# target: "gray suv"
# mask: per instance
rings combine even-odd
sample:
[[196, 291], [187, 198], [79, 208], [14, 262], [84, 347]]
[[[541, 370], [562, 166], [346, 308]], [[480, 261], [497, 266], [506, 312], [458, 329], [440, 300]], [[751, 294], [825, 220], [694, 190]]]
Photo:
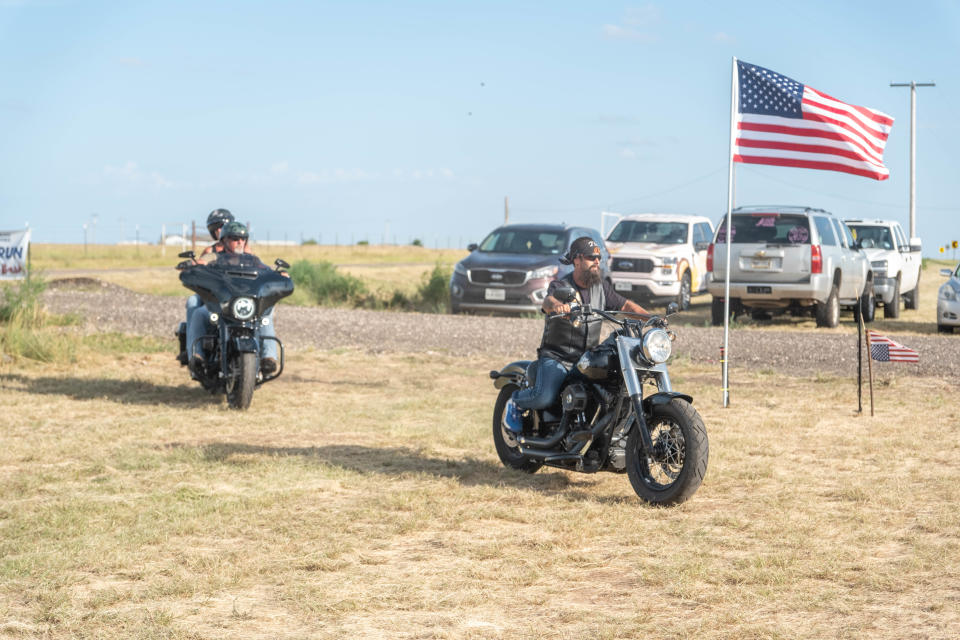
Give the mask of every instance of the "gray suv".
[[[756, 319], [768, 318], [773, 313], [814, 314], [817, 326], [835, 327], [839, 324], [840, 306], [850, 307], [867, 322], [873, 321], [875, 306], [872, 274], [869, 261], [845, 224], [825, 210], [806, 207], [779, 206], [737, 207], [731, 215], [732, 231], [730, 285], [730, 306], [732, 313], [749, 313]], [[726, 217], [717, 226], [715, 238], [708, 251], [707, 270], [711, 275], [708, 288], [713, 297], [711, 318], [714, 325], [723, 324], [725, 281], [727, 268]]]
[[554, 279], [566, 276], [574, 267], [560, 264], [560, 258], [566, 254], [574, 240], [582, 236], [587, 236], [593, 239], [601, 249], [601, 270], [604, 278], [609, 278], [609, 254], [600, 232], [593, 228], [552, 224], [516, 224], [502, 226], [494, 230], [478, 245], [468, 245], [471, 254], [456, 264], [450, 283], [451, 312], [473, 311], [505, 313], [539, 312], [549, 284]]

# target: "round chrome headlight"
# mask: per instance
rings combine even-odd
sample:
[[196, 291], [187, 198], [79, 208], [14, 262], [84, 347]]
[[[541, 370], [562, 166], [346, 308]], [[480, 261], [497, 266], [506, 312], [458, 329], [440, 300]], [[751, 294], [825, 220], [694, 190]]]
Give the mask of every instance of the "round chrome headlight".
[[241, 320], [246, 320], [252, 317], [255, 312], [255, 303], [253, 299], [248, 297], [241, 297], [234, 300], [232, 307], [232, 312], [235, 317]]
[[643, 354], [646, 359], [655, 364], [659, 364], [667, 361], [672, 353], [672, 341], [667, 331], [663, 329], [651, 329], [643, 338]]

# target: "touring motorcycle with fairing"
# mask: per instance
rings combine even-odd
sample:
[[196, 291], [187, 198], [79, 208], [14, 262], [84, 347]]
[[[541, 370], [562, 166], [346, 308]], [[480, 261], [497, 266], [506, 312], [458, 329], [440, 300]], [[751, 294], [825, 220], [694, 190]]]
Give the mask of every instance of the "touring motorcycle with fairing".
[[[668, 505], [684, 502], [697, 491], [706, 473], [708, 458], [708, 439], [703, 420], [692, 405], [692, 397], [673, 390], [666, 366], [676, 335], [668, 329], [667, 316], [676, 311], [676, 304], [671, 302], [666, 315], [645, 318], [625, 312], [609, 312], [587, 306], [575, 306], [566, 315], [572, 323], [603, 319], [616, 326], [607, 339], [583, 353], [567, 377], [556, 404], [543, 410], [524, 410], [522, 433], [515, 433], [503, 425], [503, 409], [514, 391], [534, 385], [537, 373], [537, 361], [517, 361], [489, 374], [499, 392], [493, 415], [493, 438], [498, 455], [505, 466], [532, 473], [545, 465], [586, 473], [602, 471], [626, 472], [636, 495], [651, 504]], [[576, 298], [573, 289], [563, 287], [554, 294], [561, 302], [570, 303]], [[652, 393], [643, 394], [647, 387], [655, 388]]]
[[[212, 394], [225, 393], [230, 406], [239, 409], [249, 408], [255, 388], [280, 376], [283, 371], [284, 351], [282, 342], [277, 337], [261, 335], [261, 328], [272, 319], [267, 314], [279, 300], [291, 294], [294, 289], [293, 281], [279, 272], [290, 267], [285, 261], [278, 259], [275, 264], [276, 270], [265, 268], [254, 255], [222, 253], [210, 264], [196, 264], [192, 250], [178, 255], [186, 260], [178, 265], [183, 286], [199, 295], [208, 312], [213, 331], [197, 338], [198, 345], [186, 345], [186, 323], [180, 323], [176, 332], [180, 346], [179, 360], [183, 366], [189, 363], [188, 355], [198, 346], [203, 359], [202, 367], [191, 367], [191, 374]], [[278, 366], [275, 372], [265, 373], [260, 368], [261, 346], [266, 339], [277, 343]]]

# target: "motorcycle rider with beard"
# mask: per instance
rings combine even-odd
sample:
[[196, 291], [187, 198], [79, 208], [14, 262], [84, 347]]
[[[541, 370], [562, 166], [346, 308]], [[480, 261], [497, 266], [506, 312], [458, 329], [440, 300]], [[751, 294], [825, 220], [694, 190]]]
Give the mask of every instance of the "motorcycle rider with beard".
[[522, 415], [526, 410], [547, 408], [554, 403], [571, 368], [583, 352], [599, 344], [601, 324], [600, 318], [583, 319], [552, 315], [568, 313], [571, 305], [561, 302], [553, 295], [558, 288], [573, 287], [580, 305], [587, 304], [606, 311], [617, 310], [650, 315], [643, 307], [623, 297], [614, 290], [609, 281], [602, 278], [600, 267], [601, 252], [599, 246], [587, 235], [574, 241], [567, 256], [560, 260], [565, 264], [574, 264], [574, 270], [563, 278], [551, 282], [541, 310], [547, 317], [538, 357], [536, 380], [532, 387], [516, 391], [507, 403], [503, 413], [503, 423], [506, 428], [516, 433], [522, 432]]

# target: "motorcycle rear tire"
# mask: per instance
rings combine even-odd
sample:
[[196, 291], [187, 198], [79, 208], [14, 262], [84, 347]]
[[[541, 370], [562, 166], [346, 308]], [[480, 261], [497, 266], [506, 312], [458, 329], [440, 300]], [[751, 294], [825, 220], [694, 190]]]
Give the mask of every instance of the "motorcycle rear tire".
[[501, 390], [496, 402], [493, 417], [493, 438], [497, 454], [504, 466], [529, 473], [534, 473], [542, 466], [541, 462], [531, 459], [519, 452], [519, 445], [512, 444], [507, 440], [508, 436], [504, 433], [505, 427], [501, 424], [505, 405], [510, 397], [519, 387], [514, 384], [507, 384]]
[[257, 366], [257, 359], [256, 354], [247, 352], [237, 354], [230, 367], [235, 371], [232, 387], [228, 388], [227, 393], [228, 404], [231, 408], [243, 410], [247, 409], [251, 403], [256, 382]]
[[647, 426], [654, 444], [654, 452], [650, 455], [641, 454], [642, 442], [637, 425], [630, 431], [627, 444], [627, 471], [632, 487], [639, 497], [651, 504], [665, 506], [681, 503], [688, 499], [697, 491], [703, 480], [707, 469], [709, 446], [705, 427], [701, 417], [691, 404], [680, 398], [672, 398], [669, 403], [653, 405], [651, 415], [647, 417]]

